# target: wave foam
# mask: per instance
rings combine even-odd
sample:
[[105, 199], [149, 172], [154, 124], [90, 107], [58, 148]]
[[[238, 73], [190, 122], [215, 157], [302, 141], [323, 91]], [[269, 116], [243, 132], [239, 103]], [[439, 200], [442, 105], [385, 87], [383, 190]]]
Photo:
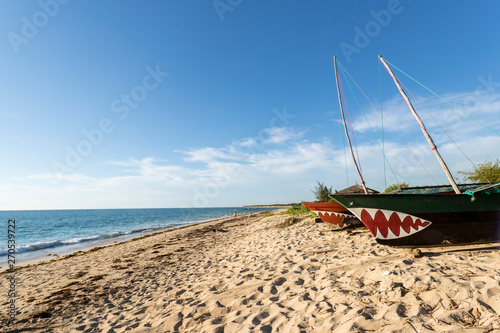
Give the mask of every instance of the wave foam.
[[[114, 238], [147, 231], [153, 231], [154, 229], [149, 228], [147, 229], [137, 229], [124, 232], [120, 232], [105, 234], [95, 235], [87, 237], [78, 238], [74, 238], [66, 240], [56, 240], [44, 242], [39, 242], [33, 243], [26, 245], [20, 246], [16, 248], [16, 253], [21, 253], [32, 252], [52, 248], [64, 246], [68, 246], [87, 242]], [[0, 256], [4, 256], [8, 254], [8, 249], [4, 249], [0, 252]]]

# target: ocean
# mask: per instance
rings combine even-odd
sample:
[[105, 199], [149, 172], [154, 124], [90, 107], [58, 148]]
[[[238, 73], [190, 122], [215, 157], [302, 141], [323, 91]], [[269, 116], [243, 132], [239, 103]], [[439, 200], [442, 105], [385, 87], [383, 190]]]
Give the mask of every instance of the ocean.
[[[177, 208], [155, 209], [108, 209], [86, 210], [48, 210], [26, 211], [0, 211], [0, 229], [5, 231], [0, 233], [0, 269], [5, 269], [9, 252], [7, 245], [15, 244], [15, 252], [16, 266], [44, 259], [55, 254], [62, 255], [103, 245], [138, 237], [147, 233], [189, 225], [219, 218], [233, 216], [235, 208], [238, 215], [268, 210], [270, 208], [255, 208], [226, 207], [222, 208]], [[13, 223], [8, 220], [15, 220], [15, 229]]]

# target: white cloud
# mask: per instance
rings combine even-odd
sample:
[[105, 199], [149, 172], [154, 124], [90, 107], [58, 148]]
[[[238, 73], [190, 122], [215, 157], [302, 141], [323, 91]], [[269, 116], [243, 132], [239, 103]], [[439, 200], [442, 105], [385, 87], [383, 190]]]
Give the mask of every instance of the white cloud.
[[250, 165], [256, 170], [263, 172], [268, 172], [281, 177], [290, 175], [303, 173], [315, 169], [319, 169], [331, 165], [333, 152], [332, 147], [328, 142], [318, 143], [310, 143], [305, 141], [289, 147], [287, 149], [273, 150], [267, 151], [261, 154], [255, 154], [250, 157]]
[[[462, 111], [489, 127], [496, 131], [500, 130], [500, 94], [482, 94], [478, 95], [475, 91], [463, 93], [447, 94], [443, 97], [461, 110], [458, 110], [437, 97], [427, 98], [417, 96], [418, 103], [412, 98], [412, 104], [428, 129], [434, 129], [440, 126], [451, 133], [455, 131], [481, 131], [486, 130], [481, 125], [467, 116]], [[396, 96], [383, 104], [384, 130], [389, 132], [394, 130], [402, 135], [409, 131], [418, 131], [419, 128], [416, 121], [411, 114], [408, 108], [400, 96]], [[366, 108], [366, 118], [362, 115], [358, 115], [353, 122], [353, 130], [359, 132], [368, 132], [370, 127], [376, 131], [380, 131], [382, 127], [381, 116], [380, 110], [374, 110], [371, 106]]]
[[273, 146], [279, 146], [282, 150], [284, 145], [288, 145], [298, 140], [303, 137], [305, 132], [293, 128], [285, 127], [275, 127], [271, 128], [265, 128], [261, 130], [258, 136], [235, 141], [228, 145], [222, 148], [206, 147], [198, 149], [193, 149], [185, 151], [176, 151], [188, 156], [184, 161], [191, 162], [199, 162], [204, 163], [210, 166], [214, 166], [213, 162], [238, 163], [248, 163], [252, 160], [252, 156], [259, 154], [273, 148]]
[[271, 128], [265, 129], [262, 131], [269, 136], [262, 139], [264, 144], [272, 145], [273, 144], [281, 144], [286, 142], [290, 140], [295, 140], [300, 138], [304, 136], [304, 131], [297, 131], [292, 128], [284, 127], [275, 127]]
[[[30, 175], [11, 184], [0, 187], [0, 201], [5, 209], [88, 208], [222, 206], [276, 202], [282, 196], [282, 202], [312, 199], [312, 189], [318, 180], [336, 189], [341, 189], [347, 186], [345, 171], [347, 166], [349, 174], [349, 184], [359, 181], [348, 151], [346, 161], [343, 149], [338, 149], [329, 141], [309, 142], [306, 130], [290, 127], [263, 128], [256, 136], [239, 139], [220, 147], [207, 147], [175, 151], [185, 158], [182, 163], [173, 163], [153, 157], [108, 162], [116, 167], [115, 176], [102, 178], [79, 173], [58, 175], [49, 173]], [[384, 117], [414, 153], [409, 152], [397, 136], [387, 134], [385, 142], [386, 155], [393, 169], [386, 167], [387, 184], [384, 180], [384, 161], [378, 145], [371, 136], [364, 142], [358, 140], [357, 147], [365, 180], [369, 187], [380, 190], [396, 181], [393, 172], [400, 182], [407, 182], [413, 185], [447, 183], [446, 179], [414, 120], [404, 104], [395, 97], [384, 104]], [[421, 102], [432, 115], [449, 130], [450, 135], [467, 155], [476, 163], [482, 162], [488, 157], [495, 159], [499, 157], [494, 147], [500, 143], [500, 138], [481, 128], [478, 124], [463, 116], [456, 116], [449, 106], [440, 105], [433, 98]], [[500, 94], [487, 96], [479, 101], [471, 102], [474, 93], [463, 93], [446, 96], [455, 104], [469, 102], [467, 111], [497, 131], [500, 127]], [[439, 134], [435, 125], [426, 120], [426, 124], [453, 174], [472, 167], [444, 135]], [[374, 112], [366, 114], [372, 127], [380, 138], [380, 114]], [[369, 131], [364, 117], [360, 116], [353, 121], [354, 131], [364, 133]], [[421, 164], [425, 166], [435, 181], [422, 169]]]
[[[415, 121], [401, 97], [395, 97], [384, 103], [382, 112], [384, 121], [383, 126], [385, 131], [391, 131], [406, 132], [410, 127], [414, 127]], [[365, 107], [366, 119], [364, 115], [358, 115], [352, 123], [352, 127], [354, 131], [364, 133], [370, 132], [370, 127], [376, 131], [380, 131], [382, 128], [382, 119], [380, 109], [374, 110], [372, 105]]]
[[195, 162], [210, 163], [210, 162], [218, 159], [229, 160], [238, 159], [238, 156], [234, 154], [230, 154], [230, 146], [220, 149], [211, 147], [207, 147], [199, 149], [194, 149], [186, 151], [176, 151], [186, 154], [188, 157], [184, 160], [190, 162]]
[[185, 176], [189, 174], [189, 170], [185, 168], [177, 166], [171, 165], [159, 165], [158, 163], [167, 161], [156, 159], [152, 157], [148, 157], [140, 160], [134, 159], [129, 159], [128, 161], [120, 162], [113, 161], [109, 163], [111, 164], [129, 167], [128, 172], [137, 174], [143, 177], [148, 178], [168, 180], [177, 181], [182, 181]]
[[[186, 156], [183, 165], [177, 165], [151, 157], [138, 159], [131, 158], [124, 161], [112, 161], [108, 163], [117, 167], [116, 176], [99, 179], [80, 174], [39, 174], [26, 177], [28, 181], [39, 180], [52, 182], [13, 186], [11, 192], [26, 191], [33, 193], [45, 193], [55, 202], [56, 208], [77, 208], [93, 202], [92, 207], [105, 207], [140, 206], [153, 207], [207, 205], [229, 205], [220, 200], [236, 188], [267, 184], [277, 190], [276, 184], [290, 181], [290, 176], [297, 176], [312, 171], [316, 175], [318, 170], [332, 169], [332, 145], [328, 142], [312, 143], [302, 139], [304, 131], [291, 128], [271, 128], [262, 130], [259, 136], [235, 141], [223, 147], [207, 147], [177, 152]], [[72, 201], [73, 207], [68, 206]], [[34, 208], [47, 208], [43, 206]]]

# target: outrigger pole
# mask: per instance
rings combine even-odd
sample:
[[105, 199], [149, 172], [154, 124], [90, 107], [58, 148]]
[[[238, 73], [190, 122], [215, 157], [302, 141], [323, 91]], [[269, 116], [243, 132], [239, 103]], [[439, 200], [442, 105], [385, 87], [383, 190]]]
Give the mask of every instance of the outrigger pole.
[[410, 101], [408, 97], [401, 86], [398, 80], [388, 65], [383, 58], [379, 55], [380, 60], [394, 81], [398, 89], [406, 103], [412, 114], [420, 126], [422, 131], [428, 142], [431, 148], [446, 174], [447, 177], [456, 194], [461, 194], [455, 181], [454, 180], [452, 175], [446, 164], [439, 153], [437, 147], [430, 136], [425, 127], [421, 119], [416, 112]]
[[358, 174], [361, 180], [362, 187], [363, 187], [365, 194], [369, 194], [368, 193], [364, 180], [357, 163], [354, 155], [350, 139], [347, 128], [344, 114], [342, 101], [340, 89], [339, 85], [339, 81], [337, 69], [337, 63], [336, 56], [334, 56], [334, 66], [338, 96], [340, 107], [342, 118], [344, 128], [350, 150], [351, 155]]

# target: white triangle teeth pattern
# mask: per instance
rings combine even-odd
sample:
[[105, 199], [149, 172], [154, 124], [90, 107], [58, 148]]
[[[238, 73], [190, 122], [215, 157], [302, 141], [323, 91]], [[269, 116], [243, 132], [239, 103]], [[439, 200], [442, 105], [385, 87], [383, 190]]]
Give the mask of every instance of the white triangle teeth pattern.
[[[350, 215], [343, 214], [334, 212], [320, 211], [322, 212], [316, 211], [315, 212], [319, 217], [319, 213], [322, 213], [323, 217], [330, 217], [333, 215], [334, 217], [338, 217], [339, 216], [343, 218], [350, 217]], [[339, 229], [343, 229], [347, 227], [349, 225], [342, 222], [339, 224], [326, 221], [323, 222], [326, 223], [331, 227], [329, 228]]]
[[321, 213], [324, 215], [329, 216], [333, 215], [345, 217], [352, 217], [352, 215], [348, 214], [340, 213], [336, 212], [320, 211], [312, 211], [315, 213], [319, 216], [320, 212]]
[[350, 208], [349, 210], [360, 220], [361, 220], [360, 215], [361, 217], [361, 211], [365, 208]]
[[[432, 222], [404, 213], [400, 212], [380, 209], [366, 208], [354, 208], [350, 210], [361, 220], [361, 214], [363, 210], [367, 212], [370, 216], [373, 222], [377, 212], [383, 213], [386, 221], [390, 220], [392, 214], [396, 214], [400, 221], [399, 232], [399, 236], [396, 236], [392, 231], [387, 222], [387, 235], [385, 238], [382, 234], [379, 227], [370, 224], [370, 221], [363, 221], [370, 230], [376, 239], [396, 239], [410, 236], [424, 229], [429, 226]], [[407, 216], [411, 218], [413, 222], [419, 220], [423, 223], [428, 223], [424, 226], [414, 224], [407, 233], [402, 227], [402, 222]]]

